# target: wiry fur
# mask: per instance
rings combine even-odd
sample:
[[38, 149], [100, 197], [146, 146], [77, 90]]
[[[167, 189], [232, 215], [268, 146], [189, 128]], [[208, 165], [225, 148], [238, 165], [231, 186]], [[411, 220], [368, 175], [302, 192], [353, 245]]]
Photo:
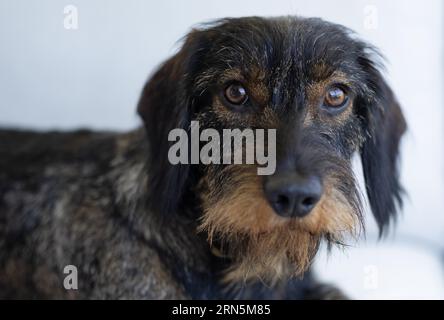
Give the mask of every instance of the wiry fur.
[[[234, 260], [224, 280], [228, 282], [250, 281], [259, 278], [266, 283], [274, 283], [281, 279], [302, 275], [308, 268], [321, 240], [325, 239], [334, 244], [341, 244], [347, 235], [356, 237], [360, 216], [360, 207], [351, 207], [350, 202], [342, 192], [335, 187], [341, 183], [332, 179], [326, 181], [325, 193], [318, 204], [310, 215], [301, 219], [290, 219], [277, 216], [266, 200], [260, 179], [252, 168], [240, 170], [238, 166], [224, 169], [230, 172], [229, 188], [234, 192], [221, 191], [214, 183], [214, 179], [209, 181], [202, 186], [203, 217], [199, 230], [207, 232], [210, 245], [215, 241]], [[219, 199], [218, 194], [224, 194], [223, 198]]]
[[[383, 234], [402, 203], [402, 189], [399, 182], [397, 161], [400, 141], [406, 126], [400, 107], [379, 70], [376, 51], [344, 27], [320, 20], [295, 17], [269, 18], [249, 17], [221, 20], [191, 31], [179, 52], [165, 62], [148, 80], [138, 105], [138, 111], [144, 123], [144, 129], [125, 134], [80, 132], [68, 133], [43, 133], [0, 131], [0, 297], [47, 298], [342, 298], [340, 291], [317, 283], [310, 273], [310, 265], [321, 241], [341, 245], [359, 234], [363, 223], [360, 194], [351, 167], [351, 157], [360, 153], [370, 206]], [[277, 166], [275, 175], [267, 177], [256, 176], [256, 165], [171, 165], [168, 160], [168, 133], [176, 127], [190, 132], [191, 120], [198, 120], [202, 129], [214, 128], [220, 132], [225, 128], [277, 129]], [[281, 218], [274, 212], [264, 194], [264, 184], [277, 175], [289, 177], [296, 175], [315, 175], [322, 180], [323, 195], [309, 215], [303, 218]], [[348, 87], [351, 100], [346, 110], [336, 116], [323, 111], [320, 105], [324, 92], [334, 82]], [[241, 110], [232, 110], [224, 100], [222, 92], [229, 81], [239, 81], [248, 89], [249, 101]], [[62, 290], [64, 265], [75, 264], [79, 269], [79, 291]]]

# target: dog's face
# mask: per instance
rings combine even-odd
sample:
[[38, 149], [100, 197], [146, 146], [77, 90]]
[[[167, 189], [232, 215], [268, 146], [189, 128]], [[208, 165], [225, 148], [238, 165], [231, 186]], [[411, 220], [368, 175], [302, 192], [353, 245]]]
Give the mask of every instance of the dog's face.
[[[301, 274], [309, 265], [321, 239], [340, 244], [346, 234], [355, 234], [362, 222], [360, 197], [351, 166], [352, 155], [359, 151], [361, 156], [369, 201], [382, 233], [401, 201], [397, 165], [398, 143], [405, 129], [404, 119], [392, 93], [372, 60], [374, 52], [371, 48], [353, 37], [345, 28], [319, 20], [287, 17], [274, 19], [246, 18], [224, 20], [204, 29], [191, 31], [179, 52], [159, 69], [145, 87], [139, 106], [139, 112], [145, 121], [151, 152], [149, 161], [151, 178], [149, 184], [153, 210], [178, 212], [192, 191], [200, 206], [199, 229], [207, 233], [210, 241], [216, 240], [234, 261], [226, 279], [235, 281], [258, 277], [273, 280], [283, 276]], [[255, 165], [171, 165], [168, 161], [168, 132], [176, 127], [190, 130], [191, 120], [198, 120], [201, 128], [228, 129], [276, 129], [276, 172], [268, 176], [257, 176]]]

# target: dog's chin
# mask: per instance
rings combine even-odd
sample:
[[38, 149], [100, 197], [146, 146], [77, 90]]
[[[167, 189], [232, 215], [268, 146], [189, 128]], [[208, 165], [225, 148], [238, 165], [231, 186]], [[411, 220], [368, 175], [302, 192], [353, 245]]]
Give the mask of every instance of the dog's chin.
[[258, 183], [243, 183], [237, 188], [236, 193], [225, 199], [212, 203], [204, 201], [204, 214], [201, 221], [200, 230], [207, 232], [210, 245], [217, 241], [221, 246], [220, 250], [232, 260], [232, 265], [226, 272], [224, 280], [229, 283], [260, 280], [266, 283], [271, 283], [294, 276], [301, 276], [309, 267], [321, 241], [326, 240], [331, 243], [342, 244], [349, 235], [356, 237], [359, 218], [355, 211], [342, 194], [329, 184], [326, 185], [325, 192], [321, 199], [311, 213], [305, 217], [296, 219], [283, 218], [277, 215], [269, 205], [263, 194], [262, 189]]
[[280, 280], [295, 276], [301, 276], [309, 266], [316, 252], [322, 237], [318, 234], [314, 234], [302, 229], [297, 230], [298, 227], [288, 226], [277, 227], [267, 232], [257, 234], [241, 235], [234, 235], [226, 239], [226, 250], [234, 263], [226, 271], [224, 281], [228, 283], [248, 282], [259, 280], [270, 285]]

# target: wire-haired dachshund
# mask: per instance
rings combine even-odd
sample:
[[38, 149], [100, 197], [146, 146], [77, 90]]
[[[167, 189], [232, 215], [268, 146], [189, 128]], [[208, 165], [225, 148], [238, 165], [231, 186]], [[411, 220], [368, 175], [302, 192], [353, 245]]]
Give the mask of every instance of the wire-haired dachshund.
[[[340, 246], [357, 236], [363, 228], [362, 201], [350, 160], [356, 154], [360, 154], [369, 204], [382, 235], [402, 205], [402, 189], [398, 177], [398, 149], [406, 124], [394, 95], [381, 74], [379, 53], [345, 27], [313, 18], [289, 17], [269, 18], [247, 17], [220, 20], [193, 30], [187, 35], [180, 50], [155, 71], [144, 88], [137, 108], [145, 126], [128, 133], [78, 131], [69, 133], [41, 133], [7, 130], [0, 131], [0, 298], [124, 298], [151, 299], [174, 298], [212, 299], [250, 298], [257, 299], [330, 299], [345, 297], [339, 289], [318, 283], [309, 268], [321, 242]], [[257, 175], [257, 164], [185, 163], [171, 164], [168, 155], [173, 142], [168, 137], [170, 132], [178, 128], [190, 133], [192, 121], [198, 121], [201, 129], [276, 129], [276, 169], [272, 175]], [[77, 285], [66, 288], [66, 266], [74, 266]]]

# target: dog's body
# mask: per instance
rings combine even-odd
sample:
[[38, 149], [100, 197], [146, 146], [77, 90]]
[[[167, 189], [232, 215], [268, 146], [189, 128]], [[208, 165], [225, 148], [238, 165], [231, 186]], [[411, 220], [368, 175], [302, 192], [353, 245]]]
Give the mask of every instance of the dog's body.
[[[354, 234], [362, 223], [361, 202], [351, 167], [351, 156], [357, 152], [361, 155], [370, 205], [382, 232], [394, 216], [401, 201], [401, 190], [396, 166], [399, 142], [406, 125], [395, 98], [373, 62], [367, 45], [351, 37], [347, 29], [315, 19], [291, 18], [264, 19], [253, 17], [223, 20], [205, 29], [191, 32], [181, 50], [155, 73], [147, 83], [137, 108], [146, 127], [126, 134], [80, 132], [72, 133], [37, 133], [6, 131], [0, 132], [0, 297], [97, 298], [272, 298], [280, 299], [341, 298], [340, 291], [317, 283], [308, 269], [321, 241], [325, 240], [330, 244], [342, 244], [348, 234]], [[268, 178], [254, 175], [256, 165], [172, 165], [168, 161], [168, 134], [174, 127], [190, 131], [190, 120], [199, 120], [204, 128], [277, 128], [277, 171]], [[63, 287], [64, 267], [69, 265], [78, 267], [78, 290], [67, 290]]]
[[[56, 133], [41, 134], [35, 133], [1, 132], [1, 202], [0, 293], [2, 297], [95, 298], [183, 298], [188, 296], [183, 288], [172, 278], [171, 266], [166, 266], [160, 258], [162, 244], [171, 244], [179, 253], [186, 249], [186, 241], [170, 242], [174, 233], [188, 235], [178, 221], [171, 223], [160, 231], [145, 208], [143, 201], [147, 173], [145, 169], [146, 145], [139, 131], [125, 135], [102, 133], [79, 132], [70, 134]], [[63, 286], [64, 268], [67, 264], [78, 267], [79, 290], [65, 290]]]
[[[129, 299], [234, 298], [315, 298], [338, 297], [340, 293], [332, 288], [318, 285], [308, 273], [303, 280], [295, 280], [274, 290], [260, 284], [232, 291], [224, 289], [219, 283], [225, 262], [211, 253], [204, 239], [196, 233], [197, 222], [186, 218], [163, 221], [147, 209], [145, 201], [147, 174], [146, 165], [147, 149], [144, 129], [125, 134], [97, 133], [82, 131], [70, 133], [43, 133], [0, 130], [0, 298], [125, 298]], [[64, 285], [64, 268], [69, 265], [78, 267], [78, 290], [65, 290]]]

